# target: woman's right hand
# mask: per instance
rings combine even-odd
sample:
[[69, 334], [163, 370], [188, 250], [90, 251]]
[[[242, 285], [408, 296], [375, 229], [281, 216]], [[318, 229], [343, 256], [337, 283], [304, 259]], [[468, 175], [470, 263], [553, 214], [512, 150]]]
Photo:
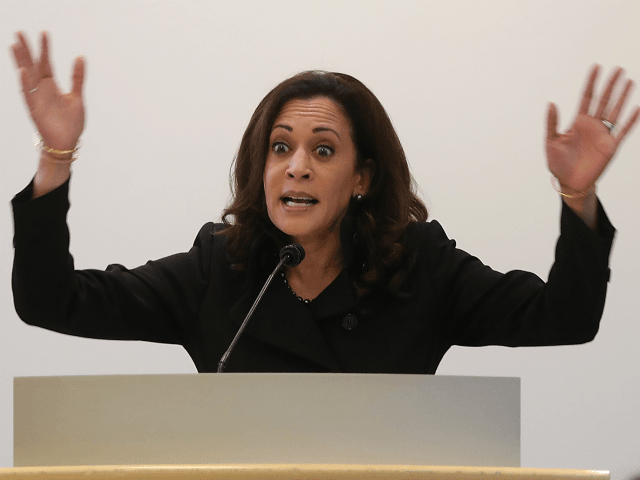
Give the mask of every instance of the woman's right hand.
[[41, 43], [41, 53], [39, 61], [34, 62], [25, 37], [20, 31], [17, 35], [18, 40], [12, 47], [14, 57], [20, 72], [24, 98], [36, 127], [41, 136], [45, 145], [56, 150], [66, 151], [74, 149], [83, 130], [85, 118], [84, 106], [82, 98], [82, 90], [85, 68], [84, 58], [80, 57], [76, 59], [73, 71], [73, 84], [71, 92], [65, 94], [60, 91], [54, 80], [49, 57], [47, 32], [42, 32]]

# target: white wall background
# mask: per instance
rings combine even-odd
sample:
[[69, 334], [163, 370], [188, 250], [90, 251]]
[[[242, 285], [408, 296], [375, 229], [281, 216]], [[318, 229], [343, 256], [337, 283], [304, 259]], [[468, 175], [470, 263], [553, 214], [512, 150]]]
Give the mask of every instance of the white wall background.
[[[546, 279], [558, 230], [559, 197], [550, 186], [543, 150], [544, 124], [547, 101], [557, 102], [564, 128], [575, 112], [587, 70], [592, 63], [625, 66], [630, 77], [640, 81], [640, 1], [607, 0], [349, 1], [259, 1], [0, 0], [0, 43], [10, 46], [15, 30], [24, 29], [34, 46], [39, 30], [50, 30], [55, 71], [67, 90], [73, 58], [80, 53], [87, 58], [86, 99], [88, 115], [81, 160], [75, 164], [71, 195], [72, 250], [79, 268], [103, 268], [115, 262], [131, 266], [188, 248], [203, 222], [218, 219], [228, 197], [228, 169], [244, 129], [256, 104], [275, 84], [298, 71], [317, 68], [350, 73], [366, 83], [378, 96], [392, 117], [432, 214], [463, 247], [499, 270], [528, 269]], [[599, 185], [599, 194], [619, 232], [612, 258], [612, 279], [601, 330], [595, 341], [584, 346], [525, 349], [453, 349], [445, 358], [438, 374], [522, 376], [522, 466], [612, 470], [612, 479], [626, 479], [640, 471], [640, 374], [638, 276], [640, 231], [637, 221], [640, 198], [640, 129], [636, 129]], [[12, 60], [7, 51], [0, 55], [0, 196], [6, 208], [0, 209], [0, 467], [12, 466], [12, 386], [13, 376], [196, 372], [188, 356], [180, 347], [72, 338], [24, 325], [13, 310], [10, 286], [12, 223], [8, 201], [31, 180], [38, 156], [31, 145], [33, 127], [24, 108]]]

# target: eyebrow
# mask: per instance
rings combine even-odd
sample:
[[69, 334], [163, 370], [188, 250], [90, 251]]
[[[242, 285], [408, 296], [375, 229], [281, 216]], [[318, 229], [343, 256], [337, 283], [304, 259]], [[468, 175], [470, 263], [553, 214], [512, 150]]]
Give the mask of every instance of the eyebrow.
[[[326, 127], [317, 127], [312, 130], [312, 133], [316, 133], [326, 131], [328, 131], [333, 132], [340, 140], [340, 135], [334, 130], [330, 128]], [[293, 130], [292, 126], [282, 124], [278, 124], [273, 127], [273, 129], [278, 128], [282, 128], [290, 132], [294, 131]]]

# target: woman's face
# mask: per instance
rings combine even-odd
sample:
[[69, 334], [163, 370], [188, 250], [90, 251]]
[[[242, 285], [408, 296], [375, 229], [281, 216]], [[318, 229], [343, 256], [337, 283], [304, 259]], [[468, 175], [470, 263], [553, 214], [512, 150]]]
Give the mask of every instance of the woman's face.
[[368, 174], [356, 171], [356, 151], [351, 136], [349, 122], [338, 105], [328, 97], [316, 97], [311, 99], [298, 99], [287, 102], [280, 111], [272, 128], [263, 179], [269, 217], [276, 227], [299, 243], [321, 240], [330, 235], [339, 234], [340, 221], [345, 216], [351, 196], [365, 194], [368, 183]]

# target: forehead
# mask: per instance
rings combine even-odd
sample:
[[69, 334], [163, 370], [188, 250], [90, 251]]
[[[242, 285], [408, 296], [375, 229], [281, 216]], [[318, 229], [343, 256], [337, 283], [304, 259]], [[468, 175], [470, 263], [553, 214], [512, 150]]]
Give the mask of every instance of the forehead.
[[321, 123], [342, 129], [349, 129], [349, 122], [340, 105], [331, 99], [326, 97], [315, 97], [308, 99], [293, 99], [284, 104], [277, 116], [274, 125], [283, 123], [287, 124], [304, 122]]

